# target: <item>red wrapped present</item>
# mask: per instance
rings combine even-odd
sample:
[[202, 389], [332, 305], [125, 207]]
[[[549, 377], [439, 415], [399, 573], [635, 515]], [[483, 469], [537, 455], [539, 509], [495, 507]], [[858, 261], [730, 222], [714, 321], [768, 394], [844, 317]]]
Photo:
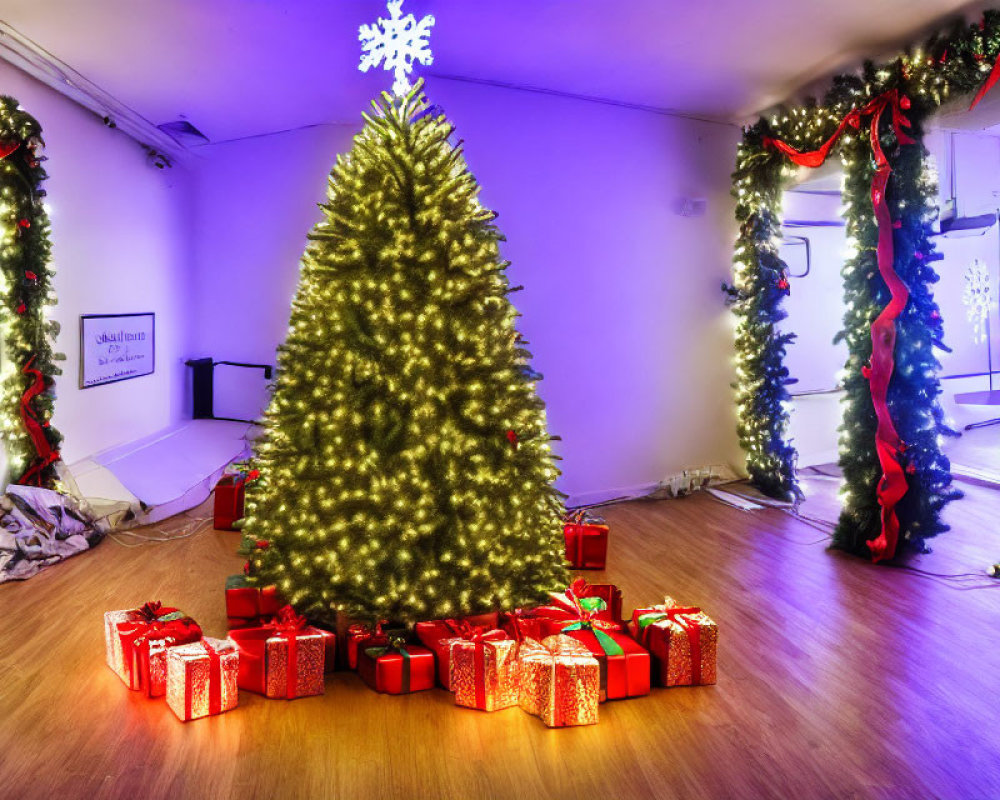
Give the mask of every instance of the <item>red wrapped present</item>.
[[326, 637], [323, 632], [308, 625], [304, 617], [298, 616], [290, 606], [284, 606], [274, 621], [261, 627], [230, 631], [230, 637], [240, 650], [239, 687], [273, 698], [291, 699], [324, 693], [324, 680]]
[[258, 627], [272, 620], [285, 604], [280, 594], [275, 586], [258, 587], [250, 585], [245, 575], [232, 575], [227, 577], [225, 591], [228, 626], [229, 630], [253, 627]]
[[607, 607], [595, 613], [597, 618], [623, 624], [622, 615], [622, 593], [616, 585], [610, 584], [589, 584], [582, 578], [578, 578], [571, 584], [570, 589], [578, 598], [591, 597], [599, 597], [605, 601]]
[[506, 612], [501, 615], [501, 629], [518, 642], [529, 638], [539, 641], [545, 638], [553, 628], [549, 620], [542, 619], [534, 616], [534, 609], [516, 609], [512, 612]]
[[357, 670], [359, 654], [367, 642], [373, 639], [381, 639], [384, 635], [382, 629], [382, 621], [374, 624], [356, 623], [349, 625], [346, 632], [345, 641], [346, 655], [349, 669]]
[[606, 610], [606, 603], [600, 596], [580, 597], [574, 591], [576, 583], [562, 595], [552, 594], [552, 604], [535, 610], [537, 616], [547, 619], [551, 627], [550, 632], [568, 635], [587, 647], [601, 664], [601, 701], [649, 694], [651, 665], [649, 652], [636, 641], [624, 633], [620, 624], [601, 617]]
[[469, 616], [459, 619], [438, 620], [415, 623], [415, 632], [422, 645], [432, 650], [435, 655], [439, 685], [451, 691], [450, 676], [450, 661], [451, 643], [453, 639], [466, 637], [469, 633], [488, 631], [498, 628], [498, 614], [494, 612], [486, 614]]
[[650, 651], [653, 659], [653, 673], [656, 683], [663, 686], [706, 685], [717, 683], [717, 669], [718, 626], [698, 607], [680, 606], [669, 596], [664, 604], [635, 610], [628, 629], [636, 640]]
[[598, 723], [600, 680], [600, 665], [588, 649], [569, 637], [560, 635], [548, 637], [540, 642], [533, 639], [525, 639], [519, 646], [519, 706], [528, 713], [540, 717], [547, 726], [554, 727], [593, 724]]
[[176, 608], [163, 606], [158, 602], [150, 602], [137, 609], [105, 612], [104, 618], [106, 653], [107, 663], [130, 689], [144, 691], [148, 697], [158, 697], [166, 694], [166, 650], [172, 646], [196, 641], [202, 638], [202, 631], [195, 621]]
[[430, 649], [419, 645], [406, 644], [401, 632], [393, 631], [367, 641], [358, 654], [358, 674], [375, 691], [391, 694], [402, 694], [431, 689], [434, 685], [436, 672], [434, 654]]
[[206, 638], [197, 642], [170, 648], [167, 655], [167, 703], [181, 721], [187, 721], [224, 712], [236, 707], [238, 700], [238, 682], [239, 654], [234, 642], [228, 639], [223, 640]]
[[455, 693], [455, 704], [487, 711], [494, 711], [518, 705], [519, 696], [518, 669], [518, 643], [501, 630], [493, 630], [468, 632], [465, 637], [451, 640], [449, 684]]
[[586, 509], [568, 512], [564, 519], [565, 555], [572, 569], [590, 569], [601, 570], [605, 569], [609, 535], [609, 527], [603, 518]]
[[245, 494], [246, 485], [256, 477], [256, 470], [248, 474], [244, 473], [224, 474], [215, 486], [214, 513], [214, 529], [219, 530], [236, 530], [235, 523], [244, 516]]

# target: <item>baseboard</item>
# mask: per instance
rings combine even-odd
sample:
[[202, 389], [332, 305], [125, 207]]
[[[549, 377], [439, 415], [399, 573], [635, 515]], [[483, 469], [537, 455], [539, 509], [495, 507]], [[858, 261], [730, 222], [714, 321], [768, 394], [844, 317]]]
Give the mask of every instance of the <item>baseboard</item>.
[[651, 493], [658, 488], [659, 482], [649, 482], [628, 487], [601, 490], [572, 494], [567, 497], [566, 502], [567, 507], [577, 507], [605, 503], [614, 499], [641, 497]]

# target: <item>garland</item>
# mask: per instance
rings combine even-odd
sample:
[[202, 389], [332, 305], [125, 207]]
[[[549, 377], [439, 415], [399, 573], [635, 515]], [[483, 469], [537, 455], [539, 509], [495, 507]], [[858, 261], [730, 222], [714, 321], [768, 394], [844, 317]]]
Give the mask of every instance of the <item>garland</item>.
[[[961, 493], [951, 487], [950, 463], [941, 451], [938, 437], [955, 433], [944, 424], [934, 347], [944, 348], [942, 319], [930, 289], [939, 278], [930, 264], [940, 258], [928, 237], [936, 189], [923, 166], [922, 123], [948, 99], [987, 90], [1000, 78], [1000, 66], [991, 70], [1000, 53], [1000, 13], [990, 10], [976, 26], [960, 23], [881, 67], [867, 62], [859, 74], [839, 76], [821, 103], [810, 99], [797, 108], [785, 108], [745, 129], [733, 178], [740, 232], [735, 251], [735, 284], [725, 288], [737, 318], [737, 399], [740, 441], [747, 454], [747, 470], [754, 484], [768, 495], [790, 499], [801, 496], [795, 475], [795, 450], [787, 440], [789, 384], [794, 382], [783, 364], [786, 347], [795, 335], [780, 331], [783, 298], [789, 291], [786, 268], [778, 255], [781, 191], [794, 170], [785, 158], [809, 154], [805, 166], [816, 166], [836, 151], [844, 164], [847, 231], [857, 250], [844, 266], [846, 312], [841, 335], [849, 348], [844, 381], [846, 397], [840, 440], [840, 463], [845, 479], [843, 509], [834, 538], [835, 546], [879, 559], [896, 555], [896, 539], [913, 548], [923, 548], [924, 540], [948, 529], [940, 519], [942, 508]], [[907, 133], [893, 105], [892, 124], [884, 125], [874, 106], [891, 104], [893, 98], [909, 98]]]
[[0, 328], [3, 332], [0, 374], [0, 431], [12, 475], [19, 484], [52, 485], [55, 478], [53, 466], [59, 458], [60, 435], [50, 424], [54, 400], [52, 390], [55, 376], [62, 373], [55, 363], [64, 357], [52, 352], [51, 343], [59, 329], [56, 322], [45, 319], [45, 308], [53, 304], [51, 285], [49, 226], [40, 186], [46, 175], [41, 165], [43, 145], [39, 123], [19, 107], [15, 99], [4, 96], [0, 98]]

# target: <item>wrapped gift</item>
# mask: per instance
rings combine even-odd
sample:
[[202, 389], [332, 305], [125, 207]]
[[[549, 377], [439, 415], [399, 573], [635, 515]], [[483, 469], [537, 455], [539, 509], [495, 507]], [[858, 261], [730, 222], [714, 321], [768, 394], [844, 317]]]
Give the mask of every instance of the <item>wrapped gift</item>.
[[353, 670], [358, 670], [358, 657], [365, 644], [371, 640], [376, 639], [381, 640], [384, 635], [382, 629], [382, 621], [374, 624], [356, 623], [348, 626], [345, 637], [345, 648], [348, 667]]
[[455, 704], [487, 711], [495, 711], [517, 705], [519, 695], [517, 650], [518, 643], [501, 630], [475, 631], [463, 637], [451, 640], [450, 669], [449, 684], [455, 692]]
[[438, 620], [416, 623], [415, 632], [422, 645], [432, 650], [435, 655], [439, 685], [451, 691], [450, 676], [450, 662], [451, 644], [454, 639], [468, 638], [470, 634], [479, 633], [498, 628], [498, 613], [494, 613], [470, 616], [459, 619]]
[[260, 475], [255, 469], [247, 473], [241, 472], [226, 474], [217, 482], [214, 492], [214, 529], [219, 530], [236, 530], [235, 523], [244, 517], [245, 495], [246, 485]]
[[570, 637], [559, 635], [546, 638], [540, 642], [533, 639], [525, 639], [519, 646], [519, 706], [528, 713], [540, 717], [547, 726], [554, 727], [593, 724], [598, 723], [600, 678], [600, 665], [588, 649]]
[[592, 569], [601, 570], [605, 569], [609, 534], [609, 527], [603, 518], [586, 509], [566, 513], [564, 520], [565, 556], [572, 569]]
[[324, 679], [326, 640], [324, 632], [309, 626], [305, 618], [297, 615], [290, 606], [284, 606], [274, 621], [260, 627], [230, 631], [230, 637], [236, 644], [240, 653], [238, 681], [239, 687], [273, 698], [291, 699], [324, 693]]
[[717, 683], [717, 659], [718, 629], [716, 623], [698, 607], [681, 606], [668, 596], [664, 604], [635, 610], [628, 628], [635, 640], [648, 649], [653, 659], [653, 675], [656, 683], [663, 686], [706, 685]]
[[150, 602], [137, 609], [110, 611], [104, 614], [106, 657], [108, 665], [131, 690], [144, 691], [149, 698], [163, 696], [166, 692], [166, 651], [168, 647], [196, 641], [202, 638], [202, 631], [195, 621], [176, 608], [163, 606], [158, 602]]
[[167, 703], [181, 721], [187, 721], [224, 712], [236, 707], [238, 700], [238, 683], [239, 653], [234, 641], [206, 638], [194, 643], [171, 647], [167, 653]]
[[588, 597], [599, 597], [605, 601], [606, 608], [596, 613], [597, 618], [603, 619], [622, 624], [622, 593], [616, 585], [610, 584], [589, 584], [582, 578], [574, 581], [570, 588], [574, 595], [581, 598]]
[[514, 611], [503, 613], [500, 622], [501, 629], [518, 642], [529, 638], [539, 641], [545, 638], [554, 628], [550, 621], [534, 616], [534, 609], [515, 609]]
[[375, 691], [391, 694], [404, 694], [433, 688], [436, 673], [434, 653], [428, 648], [418, 645], [407, 644], [401, 631], [390, 631], [377, 638], [369, 639], [358, 655], [358, 674]]
[[243, 628], [258, 627], [272, 620], [285, 604], [275, 586], [258, 587], [250, 585], [246, 576], [242, 575], [227, 576], [225, 591], [228, 626], [230, 630]]
[[651, 665], [649, 652], [635, 640], [623, 631], [623, 626], [606, 618], [607, 604], [601, 596], [578, 596], [579, 582], [575, 582], [563, 595], [553, 594], [551, 604], [535, 610], [536, 615], [547, 620], [552, 634], [559, 633], [568, 635], [583, 644], [598, 659], [601, 669], [601, 701], [649, 694]]

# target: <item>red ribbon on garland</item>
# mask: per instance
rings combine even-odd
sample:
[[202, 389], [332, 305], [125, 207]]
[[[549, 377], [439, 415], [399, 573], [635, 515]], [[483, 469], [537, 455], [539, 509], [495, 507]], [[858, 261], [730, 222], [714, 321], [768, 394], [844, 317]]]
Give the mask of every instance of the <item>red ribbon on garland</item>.
[[1000, 53], [998, 56], [988, 77], [980, 87], [971, 104], [969, 110], [974, 109], [985, 96], [995, 85], [1000, 79]]
[[895, 508], [908, 489], [905, 470], [899, 459], [905, 447], [897, 432], [887, 405], [888, 387], [894, 370], [895, 322], [908, 302], [909, 290], [894, 270], [893, 221], [886, 199], [886, 189], [892, 168], [882, 148], [879, 133], [882, 114], [887, 108], [891, 111], [893, 128], [900, 146], [916, 142], [903, 131], [911, 124], [902, 112], [910, 106], [909, 99], [892, 89], [876, 97], [861, 109], [851, 109], [833, 135], [818, 150], [802, 153], [786, 143], [769, 137], [764, 138], [763, 145], [780, 151], [796, 164], [808, 167], [818, 167], [824, 163], [833, 145], [849, 126], [859, 129], [862, 116], [871, 116], [870, 141], [876, 166], [871, 189], [872, 203], [878, 225], [877, 261], [880, 274], [890, 291], [891, 300], [871, 326], [872, 355], [869, 365], [863, 368], [863, 374], [868, 380], [878, 423], [876, 433], [876, 448], [883, 474], [877, 489], [877, 496], [881, 511], [881, 531], [877, 538], [867, 541], [874, 561], [894, 557], [899, 533], [899, 523]]
[[32, 356], [22, 370], [22, 374], [35, 376], [32, 384], [22, 395], [20, 402], [20, 415], [38, 455], [30, 467], [17, 482], [22, 485], [26, 485], [34, 479], [40, 487], [42, 484], [42, 472], [50, 465], [60, 458], [60, 453], [52, 448], [32, 404], [33, 399], [45, 390], [45, 379], [41, 371], [31, 367], [36, 357]]
[[5, 158], [17, 150], [20, 146], [20, 142], [16, 141], [10, 142], [0, 142], [0, 160]]

